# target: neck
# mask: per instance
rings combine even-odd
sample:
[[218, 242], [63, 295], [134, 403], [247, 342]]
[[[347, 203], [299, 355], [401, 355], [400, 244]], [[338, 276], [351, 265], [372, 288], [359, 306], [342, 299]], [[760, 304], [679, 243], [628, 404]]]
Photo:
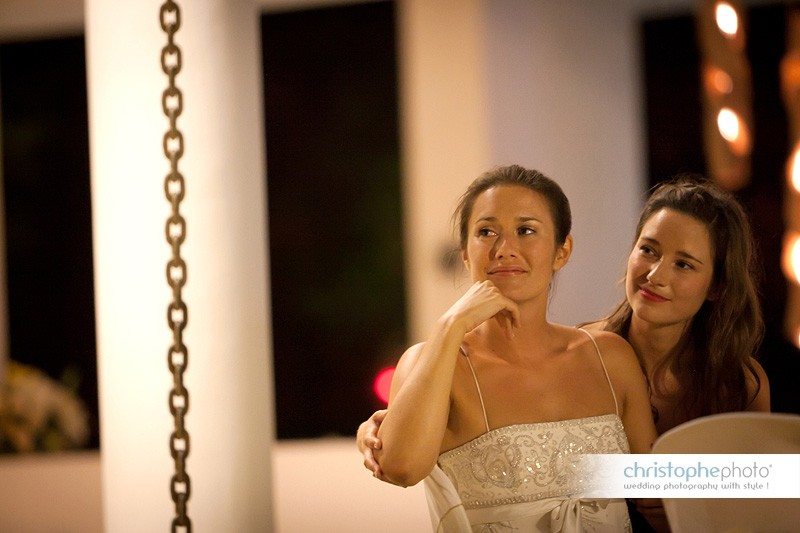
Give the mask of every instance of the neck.
[[495, 319], [490, 319], [479, 326], [474, 332], [490, 350], [499, 357], [512, 361], [523, 359], [543, 357], [549, 354], [552, 348], [553, 325], [547, 322], [546, 317], [547, 306], [545, 301], [543, 305], [532, 302], [519, 304], [519, 326], [513, 327], [509, 333], [505, 324]]
[[657, 325], [638, 319], [635, 315], [631, 317], [631, 322], [628, 330], [627, 339], [643, 362], [648, 373], [652, 370], [654, 366], [674, 352], [686, 331], [688, 323], [683, 323], [664, 325]]

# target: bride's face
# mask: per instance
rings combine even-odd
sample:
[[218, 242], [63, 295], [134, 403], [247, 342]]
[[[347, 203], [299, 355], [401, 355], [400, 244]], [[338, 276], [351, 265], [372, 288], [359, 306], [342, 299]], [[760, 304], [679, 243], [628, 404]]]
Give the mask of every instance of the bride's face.
[[524, 186], [512, 185], [503, 185], [490, 188], [478, 195], [474, 202], [469, 220], [466, 247], [462, 251], [463, 258], [473, 281], [490, 280], [508, 297], [518, 302], [546, 294], [554, 272], [566, 265], [571, 249], [571, 237], [559, 246], [556, 242], [555, 226], [550, 207], [544, 196]]

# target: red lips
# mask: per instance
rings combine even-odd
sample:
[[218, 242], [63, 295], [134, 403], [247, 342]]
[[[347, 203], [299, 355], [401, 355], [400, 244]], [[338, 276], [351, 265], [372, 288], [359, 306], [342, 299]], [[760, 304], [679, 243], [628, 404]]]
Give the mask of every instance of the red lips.
[[662, 296], [644, 287], [640, 287], [639, 292], [642, 296], [644, 298], [650, 301], [657, 302], [662, 302], [669, 301], [669, 299]]

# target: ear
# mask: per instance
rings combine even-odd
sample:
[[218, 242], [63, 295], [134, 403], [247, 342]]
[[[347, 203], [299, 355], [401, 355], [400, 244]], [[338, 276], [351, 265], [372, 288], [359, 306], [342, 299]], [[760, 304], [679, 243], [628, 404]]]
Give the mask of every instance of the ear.
[[553, 270], [557, 271], [567, 264], [572, 252], [573, 240], [571, 235], [568, 235], [563, 244], [557, 247], [555, 257], [553, 263]]

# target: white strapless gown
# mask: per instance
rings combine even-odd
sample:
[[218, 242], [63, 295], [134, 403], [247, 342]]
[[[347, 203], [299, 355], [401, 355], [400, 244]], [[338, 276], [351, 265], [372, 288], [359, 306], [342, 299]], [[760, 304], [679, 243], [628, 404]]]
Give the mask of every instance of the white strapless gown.
[[434, 531], [447, 533], [498, 532], [622, 532], [632, 530], [624, 499], [579, 499], [582, 478], [573, 461], [577, 454], [629, 453], [627, 438], [619, 416], [614, 413], [600, 416], [544, 423], [513, 425], [492, 430], [454, 449], [440, 455], [437, 465], [424, 482]]

